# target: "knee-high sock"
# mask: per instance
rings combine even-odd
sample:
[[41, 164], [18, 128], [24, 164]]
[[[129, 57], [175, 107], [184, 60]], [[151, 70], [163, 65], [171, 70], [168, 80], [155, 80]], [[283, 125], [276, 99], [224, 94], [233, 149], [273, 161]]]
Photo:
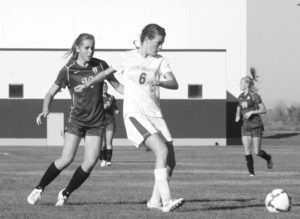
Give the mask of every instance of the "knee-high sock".
[[80, 187], [85, 180], [89, 177], [90, 173], [87, 173], [82, 170], [81, 166], [79, 166], [73, 175], [73, 176], [70, 181], [68, 185], [63, 193], [65, 195], [68, 197], [72, 192]]
[[251, 154], [249, 155], [245, 155], [247, 166], [248, 170], [250, 174], [254, 174], [254, 171], [253, 158]]
[[260, 150], [259, 154], [257, 155], [266, 160], [270, 160], [270, 155], [265, 152], [264, 150]]
[[106, 152], [106, 159], [107, 161], [111, 161], [112, 155], [112, 151], [113, 153], [112, 149], [107, 149]]
[[60, 174], [61, 170], [57, 169], [53, 161], [49, 166], [48, 168], [41, 179], [41, 180], [37, 186], [36, 187], [36, 188], [44, 190], [44, 188], [48, 185]]
[[[156, 183], [154, 183], [152, 195], [150, 199], [151, 203], [156, 204], [158, 204], [162, 202], [161, 196], [158, 189], [156, 185]], [[171, 177], [168, 177], [167, 180], [169, 184], [171, 180]]]
[[106, 145], [102, 147], [100, 154], [100, 160], [106, 160], [107, 158], [107, 150]]
[[154, 171], [155, 181], [155, 185], [157, 188], [161, 197], [162, 201], [163, 205], [171, 199], [171, 195], [169, 186], [168, 181], [168, 177], [167, 168], [163, 168], [161, 169], [155, 169]]

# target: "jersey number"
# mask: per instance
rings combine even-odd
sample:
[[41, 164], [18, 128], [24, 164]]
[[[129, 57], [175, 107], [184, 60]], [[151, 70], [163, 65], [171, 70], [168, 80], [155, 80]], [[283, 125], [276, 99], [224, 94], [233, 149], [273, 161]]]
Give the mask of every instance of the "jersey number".
[[248, 107], [248, 103], [246, 102], [242, 102], [241, 105], [243, 109], [244, 109]]
[[139, 82], [140, 84], [144, 84], [145, 83], [147, 74], [146, 73], [142, 73], [139, 78]]
[[[82, 83], [84, 84], [88, 84], [86, 83], [90, 81], [94, 79], [93, 78], [92, 76], [87, 77], [89, 78], [84, 77], [83, 79], [82, 77]], [[89, 87], [93, 88], [95, 86], [93, 85]]]

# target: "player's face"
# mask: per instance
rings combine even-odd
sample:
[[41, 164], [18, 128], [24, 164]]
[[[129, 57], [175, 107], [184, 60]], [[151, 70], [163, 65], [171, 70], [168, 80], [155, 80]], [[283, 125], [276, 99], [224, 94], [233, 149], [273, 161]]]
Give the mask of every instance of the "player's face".
[[92, 59], [94, 52], [94, 42], [92, 40], [88, 39], [84, 40], [83, 40], [79, 46], [77, 46], [76, 50], [78, 53], [78, 59], [80, 59], [83, 63], [87, 63], [88, 62]]
[[248, 84], [245, 80], [241, 80], [240, 83], [240, 89], [241, 91], [245, 91], [247, 89], [248, 85]]
[[106, 84], [104, 82], [103, 87], [103, 93], [107, 93], [107, 89], [108, 89]]
[[164, 37], [163, 37], [160, 35], [155, 35], [155, 37], [154, 38], [150, 40], [149, 38], [146, 38], [146, 44], [147, 42], [146, 46], [147, 50], [146, 48], [147, 55], [151, 55], [153, 56], [157, 55], [157, 54], [162, 47], [162, 45], [164, 42]]

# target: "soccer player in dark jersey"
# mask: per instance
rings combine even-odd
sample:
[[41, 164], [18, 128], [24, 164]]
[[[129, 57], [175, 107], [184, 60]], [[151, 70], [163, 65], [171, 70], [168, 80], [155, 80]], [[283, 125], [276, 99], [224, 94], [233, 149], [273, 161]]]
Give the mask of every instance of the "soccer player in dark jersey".
[[[41, 199], [41, 195], [44, 190], [67, 166], [71, 164], [75, 156], [79, 144], [82, 138], [85, 138], [84, 155], [84, 159], [73, 175], [68, 185], [58, 193], [57, 201], [55, 205], [60, 206], [64, 205], [71, 193], [78, 188], [89, 176], [93, 168], [97, 161], [100, 148], [101, 138], [103, 132], [105, 128], [104, 113], [102, 96], [103, 82], [93, 85], [81, 93], [75, 93], [73, 88], [80, 84], [84, 84], [93, 79], [96, 74], [108, 68], [106, 61], [93, 58], [95, 43], [94, 35], [84, 33], [79, 35], [73, 44], [71, 49], [67, 52], [68, 62], [60, 71], [55, 82], [47, 93], [44, 99], [42, 112], [37, 117], [37, 125], [42, 124], [42, 119], [47, 117], [52, 102], [55, 95], [63, 88], [68, 87], [72, 101], [69, 118], [65, 125], [64, 145], [60, 157], [50, 164], [40, 181], [27, 198], [28, 203], [34, 205]], [[107, 78], [114, 87], [114, 76]], [[103, 75], [103, 80], [109, 75]]]
[[236, 117], [235, 121], [238, 122], [242, 118], [243, 123], [241, 129], [242, 141], [245, 151], [245, 156], [248, 170], [250, 176], [255, 176], [254, 167], [251, 146], [252, 145], [254, 149], [255, 154], [260, 157], [266, 160], [268, 169], [272, 169], [273, 165], [272, 159], [271, 155], [267, 153], [261, 149], [262, 141], [262, 136], [264, 128], [260, 115], [266, 113], [266, 109], [264, 104], [261, 98], [257, 93], [253, 82], [257, 80], [257, 75], [255, 69], [251, 68], [250, 72], [251, 72], [252, 77], [248, 76], [243, 77], [240, 82], [240, 88], [242, 92], [238, 98], [238, 104], [236, 113]]
[[103, 167], [112, 165], [111, 161], [112, 157], [113, 148], [112, 144], [113, 138], [115, 131], [116, 126], [115, 123], [115, 115], [119, 114], [119, 110], [118, 107], [116, 103], [115, 97], [107, 92], [108, 88], [107, 82], [103, 82], [103, 102], [104, 106], [105, 124], [105, 131], [103, 134], [102, 140], [101, 151], [99, 155], [100, 165]]

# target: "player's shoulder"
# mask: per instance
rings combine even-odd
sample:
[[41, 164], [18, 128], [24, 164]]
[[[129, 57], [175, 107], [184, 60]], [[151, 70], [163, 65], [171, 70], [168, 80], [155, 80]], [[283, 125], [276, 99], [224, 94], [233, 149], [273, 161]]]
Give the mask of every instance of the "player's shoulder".
[[259, 96], [261, 95], [256, 92], [256, 91], [253, 91], [249, 92], [250, 96], [254, 99], [260, 99], [261, 97]]
[[63, 68], [68, 69], [66, 68], [71, 68], [71, 67], [76, 65], [76, 60], [72, 59], [73, 60], [70, 60], [65, 64]]
[[107, 65], [107, 63], [103, 60], [96, 58], [92, 58], [90, 62], [90, 64], [93, 68], [94, 67], [102, 65]]
[[246, 98], [245, 97], [245, 96], [243, 92], [238, 95], [238, 100]]

